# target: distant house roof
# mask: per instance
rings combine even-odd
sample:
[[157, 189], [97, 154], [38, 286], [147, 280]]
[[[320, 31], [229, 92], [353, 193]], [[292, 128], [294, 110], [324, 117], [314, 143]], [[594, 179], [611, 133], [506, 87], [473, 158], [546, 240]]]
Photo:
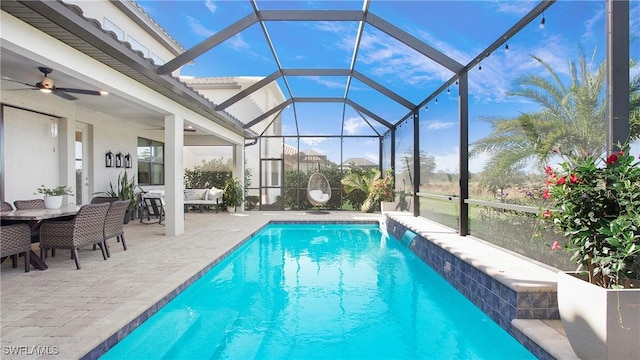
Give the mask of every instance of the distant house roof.
[[349, 166], [353, 164], [354, 165], [364, 167], [373, 167], [379, 165], [365, 158], [349, 158], [342, 163], [343, 166]]
[[284, 154], [287, 155], [296, 155], [298, 151], [296, 147], [289, 145], [285, 143], [284, 146]]

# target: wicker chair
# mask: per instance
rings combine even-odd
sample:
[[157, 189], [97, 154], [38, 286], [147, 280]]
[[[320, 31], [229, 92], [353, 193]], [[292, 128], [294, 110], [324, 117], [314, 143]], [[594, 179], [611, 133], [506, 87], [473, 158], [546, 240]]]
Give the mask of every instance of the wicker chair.
[[66, 221], [44, 222], [40, 227], [40, 242], [41, 256], [44, 260], [44, 255], [47, 249], [70, 249], [77, 268], [80, 269], [77, 249], [83, 246], [97, 244], [100, 246], [104, 260], [107, 259], [105, 242], [104, 241], [104, 228], [106, 217], [110, 204], [108, 203], [90, 204], [82, 206], [76, 216], [71, 220]]
[[320, 173], [315, 173], [310, 176], [307, 187], [307, 197], [310, 203], [314, 206], [320, 206], [326, 204], [330, 200], [331, 196], [331, 189], [330, 185], [328, 181], [324, 175]]
[[16, 210], [38, 209], [46, 209], [45, 204], [43, 199], [34, 199], [32, 200], [18, 200], [14, 201], [14, 203]]
[[2, 202], [0, 206], [0, 211], [13, 211], [14, 209], [12, 205], [10, 203], [6, 202]]
[[25, 272], [30, 272], [30, 260], [31, 244], [30, 227], [26, 224], [11, 224], [13, 225], [0, 226], [0, 257], [4, 258], [11, 255], [13, 263], [13, 268], [17, 267], [17, 254], [23, 253], [25, 260]]
[[121, 200], [112, 202], [107, 213], [104, 228], [104, 240], [108, 258], [110, 255], [109, 249], [106, 245], [106, 240], [116, 237], [117, 240], [122, 242], [123, 248], [126, 252], [127, 249], [124, 234], [123, 220], [127, 209], [130, 203], [128, 200]]
[[104, 203], [106, 202], [111, 203], [120, 199], [117, 197], [98, 196], [91, 199], [91, 204], [97, 204]]

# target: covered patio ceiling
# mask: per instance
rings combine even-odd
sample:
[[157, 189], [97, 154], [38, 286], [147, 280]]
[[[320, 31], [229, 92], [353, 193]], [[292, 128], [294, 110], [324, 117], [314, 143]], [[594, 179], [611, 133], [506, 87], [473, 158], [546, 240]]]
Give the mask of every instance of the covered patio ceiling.
[[[21, 1], [2, 1], [3, 10], [163, 94], [192, 108], [214, 121], [220, 121], [236, 131], [251, 130], [264, 127], [264, 122], [276, 115], [283, 115], [283, 135], [306, 136], [344, 136], [347, 119], [359, 118], [368, 125], [360, 135], [380, 136], [406, 119], [455, 83], [459, 76], [475, 66], [552, 5], [554, 1], [519, 3], [520, 7], [530, 8], [523, 17], [502, 28], [495, 26], [478, 16], [473, 2], [450, 2], [448, 14], [429, 14], [430, 2], [409, 2], [411, 13], [392, 11], [399, 2], [387, 1], [361, 1], [283, 2], [258, 0], [250, 1], [219, 2], [216, 6], [245, 7], [245, 17], [227, 19], [220, 30], [195, 44], [183, 44], [188, 49], [160, 66], [141, 57], [99, 29], [90, 21], [59, 2]], [[197, 71], [199, 77], [256, 76], [263, 79], [219, 104], [208, 101], [170, 74], [181, 66], [184, 76], [204, 67], [209, 71]], [[468, 49], [457, 49], [437, 41], [428, 41], [420, 29], [406, 28], [401, 18], [419, 16], [445, 16], [442, 21], [424, 24], [425, 30], [434, 31], [448, 19], [453, 30], [457, 21], [473, 21], [479, 31], [468, 35], [473, 48], [483, 49], [470, 58]], [[371, 67], [371, 54], [364, 54], [363, 46], [377, 46], [369, 42], [384, 39], [378, 50], [393, 48], [415, 59], [415, 65], [422, 68], [423, 78], [390, 78], [379, 68]], [[262, 42], [247, 44], [250, 51], [268, 53], [271, 66], [247, 65], [245, 74], [227, 73], [221, 63], [248, 60], [235, 58], [221, 51], [221, 45], [247, 32], [261, 33]], [[226, 112], [245, 97], [274, 81], [278, 83], [286, 100], [274, 108], [266, 109], [263, 115], [253, 119], [233, 119]], [[10, 54], [2, 59], [3, 76], [18, 77], [29, 71], [33, 73], [34, 65], [18, 54]], [[82, 105], [100, 111], [110, 107], [131, 111], [132, 118], [136, 117], [135, 103], [115, 97], [105, 98], [113, 104], [100, 104], [84, 99]], [[344, 36], [333, 38], [316, 34], [315, 43], [308, 47], [310, 23], [317, 24], [316, 28], [338, 27]], [[328, 47], [349, 49], [350, 57], [319, 61], [320, 57], [313, 53]], [[69, 87], [91, 83], [90, 74], [84, 74], [87, 78], [69, 71]], [[319, 112], [330, 118], [320, 133], [304, 122], [310, 119], [317, 122]], [[162, 2], [168, 12], [172, 7], [187, 6], [192, 2], [168, 2]], [[298, 50], [295, 55], [290, 52], [291, 47]], [[140, 114], [140, 118], [148, 118], [147, 114]]]

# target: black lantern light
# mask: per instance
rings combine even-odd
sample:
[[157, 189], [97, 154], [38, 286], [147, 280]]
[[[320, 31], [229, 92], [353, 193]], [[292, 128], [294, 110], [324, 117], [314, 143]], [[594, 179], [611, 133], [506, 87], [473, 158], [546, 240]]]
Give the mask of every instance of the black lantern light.
[[108, 167], [113, 167], [114, 165], [114, 154], [113, 154], [110, 149], [106, 154], [105, 157], [105, 166]]
[[121, 152], [118, 152], [115, 156], [115, 165], [117, 168], [121, 168], [123, 165], [123, 156]]
[[132, 158], [130, 154], [128, 152], [124, 157], [124, 162], [125, 168], [132, 168]]

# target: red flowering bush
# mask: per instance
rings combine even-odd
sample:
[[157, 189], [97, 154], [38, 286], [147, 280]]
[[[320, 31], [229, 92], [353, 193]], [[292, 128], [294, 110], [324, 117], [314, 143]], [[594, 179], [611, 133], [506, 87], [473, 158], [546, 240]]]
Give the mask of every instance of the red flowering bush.
[[370, 190], [369, 198], [374, 202], [379, 201], [394, 201], [394, 196], [393, 191], [394, 187], [393, 174], [393, 169], [388, 169], [384, 178], [377, 178], [373, 183]]
[[598, 161], [592, 158], [576, 159], [562, 163], [557, 171], [548, 166], [546, 172], [548, 176], [543, 197], [549, 201], [549, 207], [541, 210], [540, 217], [554, 224], [554, 228], [563, 235], [565, 240], [554, 242], [551, 249], [555, 251], [563, 247], [572, 254], [571, 260], [579, 265], [579, 269], [587, 272], [591, 283], [607, 288], [631, 287], [631, 279], [640, 280], [640, 162], [628, 153], [628, 147], [623, 151], [613, 153], [606, 158]]

